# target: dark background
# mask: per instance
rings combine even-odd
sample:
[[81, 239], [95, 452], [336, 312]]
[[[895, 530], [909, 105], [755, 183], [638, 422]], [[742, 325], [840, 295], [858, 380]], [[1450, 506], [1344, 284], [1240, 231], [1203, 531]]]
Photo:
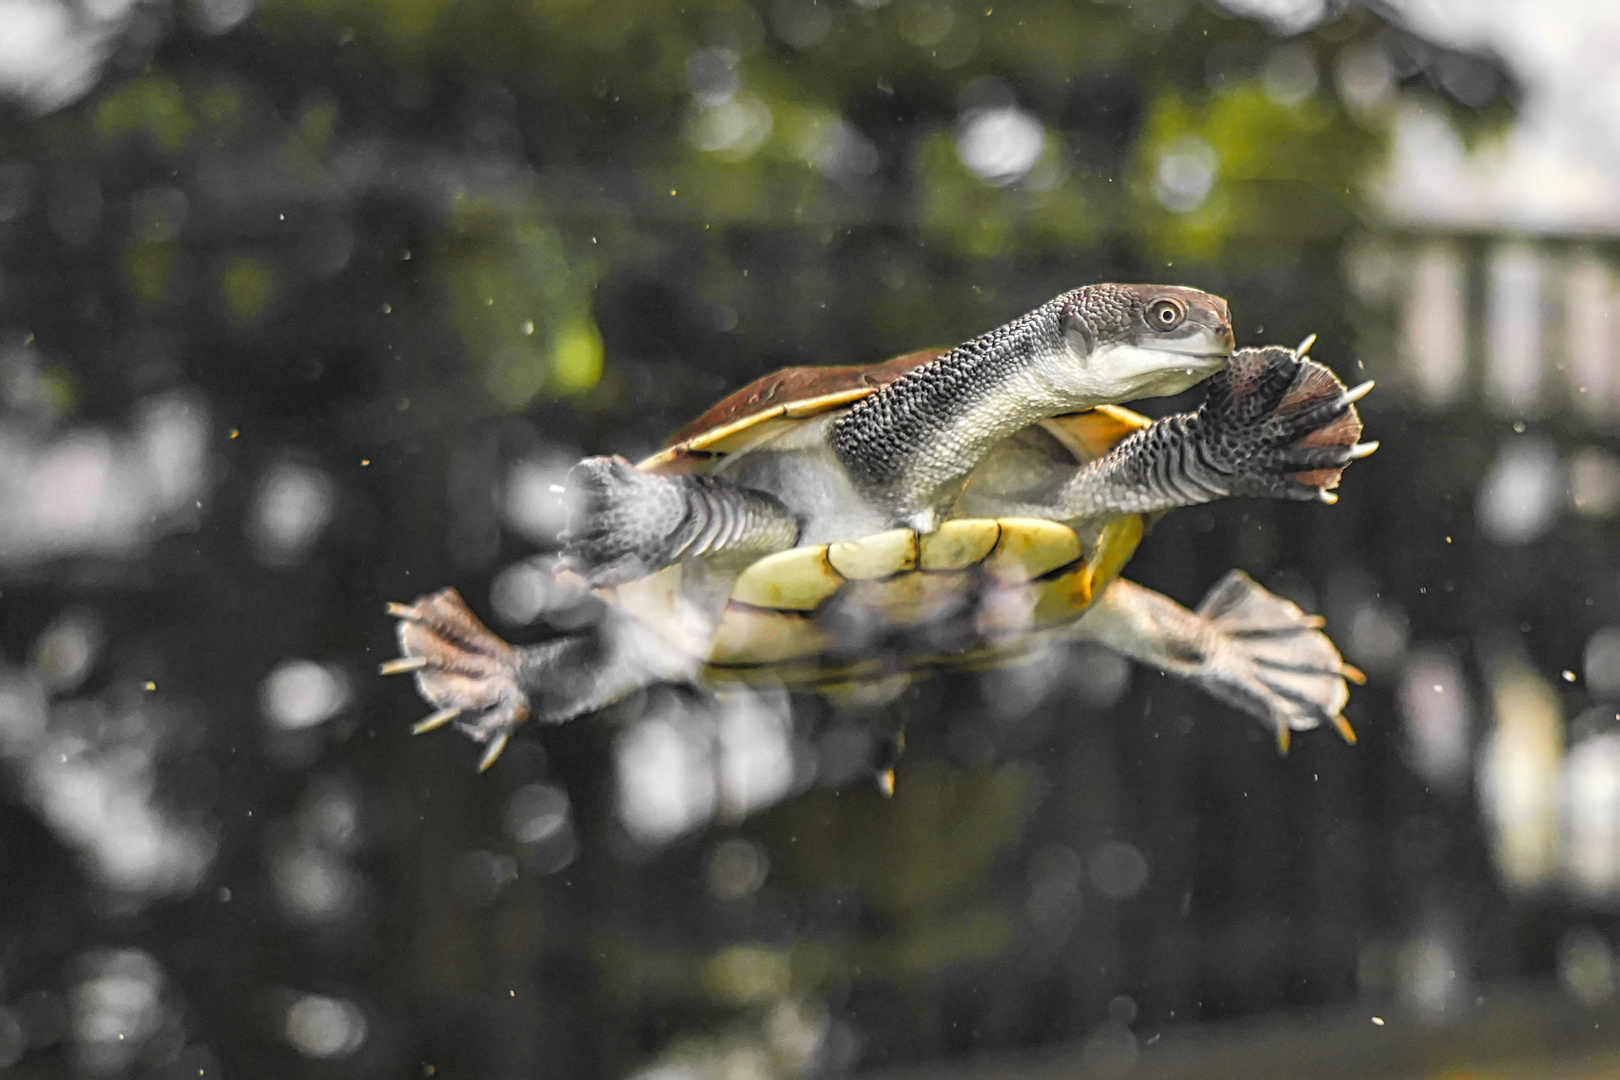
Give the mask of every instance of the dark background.
[[[81, 90], [19, 98], [0, 119], [0, 1060], [17, 1077], [797, 1077], [1056, 1057], [1053, 1075], [1215, 1075], [1216, 1046], [1236, 1076], [1305, 1075], [1269, 1048], [1333, 1049], [1311, 1075], [1555, 1074], [1552, 1058], [1613, 1062], [1614, 720], [1620, 666], [1599, 632], [1620, 619], [1613, 507], [1565, 500], [1565, 456], [1608, 476], [1615, 436], [1556, 395], [1528, 411], [1491, 402], [1477, 372], [1438, 409], [1415, 393], [1398, 320], [1425, 228], [1388, 223], [1369, 194], [1398, 102], [1432, 110], [1478, 140], [1510, 124], [1517, 90], [1501, 62], [1422, 40], [1375, 10], [1353, 6], [1292, 37], [1207, 3], [893, 3], [442, 0], [210, 0], [64, 12], [104, 34]], [[1372, 677], [1348, 708], [1360, 745], [1312, 732], [1282, 759], [1260, 726], [1159, 675], [1073, 648], [1030, 670], [928, 679], [887, 705], [766, 700], [736, 728], [660, 688], [564, 728], [526, 732], [484, 776], [466, 739], [407, 734], [424, 710], [408, 683], [373, 674], [394, 649], [383, 605], [450, 583], [515, 641], [545, 635], [536, 557], [554, 548], [559, 471], [582, 453], [642, 454], [724, 392], [780, 365], [867, 362], [976, 334], [1078, 283], [1175, 280], [1227, 296], [1242, 344], [1320, 339], [1313, 353], [1350, 381], [1381, 379], [1362, 412], [1380, 453], [1349, 470], [1336, 508], [1236, 502], [1172, 514], [1143, 545], [1130, 576], [1191, 605], [1232, 565], [1328, 617], [1329, 632]], [[884, 800], [861, 769], [875, 724], [909, 724], [895, 798]], [[1490, 231], [1445, 237], [1464, 269], [1461, 311], [1485, 306]], [[637, 819], [624, 790], [652, 777], [674, 801]], [[1514, 532], [1514, 509], [1540, 498], [1557, 522]], [[1506, 449], [1529, 439], [1523, 484], [1502, 479]]]

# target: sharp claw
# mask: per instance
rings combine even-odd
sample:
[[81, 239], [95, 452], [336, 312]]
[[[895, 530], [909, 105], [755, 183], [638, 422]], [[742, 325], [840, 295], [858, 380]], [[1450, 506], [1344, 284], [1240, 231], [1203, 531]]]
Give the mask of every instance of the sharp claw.
[[1357, 735], [1347, 720], [1341, 715], [1336, 715], [1332, 720], [1332, 725], [1347, 745], [1353, 745], [1357, 744]]
[[1347, 664], [1341, 664], [1341, 675], [1348, 680], [1357, 685], [1364, 685], [1367, 681], [1367, 677], [1363, 671], [1353, 665]]
[[1377, 440], [1368, 442], [1355, 444], [1347, 452], [1348, 460], [1357, 460], [1369, 456], [1379, 448], [1380, 444]]
[[879, 792], [886, 797], [893, 797], [896, 784], [894, 769], [886, 769], [879, 772], [876, 777], [876, 781]]
[[1326, 621], [1323, 616], [1316, 614], [1305, 615], [1305, 624], [1312, 629], [1319, 630], [1326, 626]]
[[393, 617], [418, 622], [419, 618], [415, 606], [397, 603], [389, 602], [386, 608], [387, 614]]
[[1376, 382], [1369, 380], [1345, 392], [1343, 399], [1346, 404], [1353, 404], [1361, 399], [1374, 388]]
[[1276, 734], [1276, 742], [1280, 755], [1285, 756], [1289, 753], [1291, 738], [1291, 729], [1285, 725], [1278, 728]]
[[437, 729], [457, 718], [463, 710], [458, 707], [448, 707], [434, 713], [413, 725], [411, 730], [413, 735], [420, 735]]
[[1317, 340], [1317, 334], [1312, 332], [1298, 345], [1294, 351], [1297, 358], [1303, 359], [1309, 350]]
[[1334, 492], [1323, 489], [1317, 492], [1316, 498], [1321, 502], [1327, 505], [1335, 505], [1339, 500], [1338, 495]]
[[420, 670], [428, 666], [429, 662], [427, 658], [422, 656], [402, 657], [384, 662], [379, 667], [379, 673], [383, 675], [403, 674]]
[[507, 745], [511, 733], [503, 731], [491, 738], [479, 762], [478, 771], [482, 772], [491, 767]]

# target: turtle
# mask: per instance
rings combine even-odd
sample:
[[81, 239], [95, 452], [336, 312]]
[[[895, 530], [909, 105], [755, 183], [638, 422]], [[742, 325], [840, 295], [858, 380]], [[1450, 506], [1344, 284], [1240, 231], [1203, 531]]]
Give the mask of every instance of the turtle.
[[[930, 668], [990, 666], [1030, 656], [1061, 639], [1089, 639], [1190, 681], [1269, 725], [1285, 751], [1292, 732], [1328, 723], [1355, 740], [1341, 713], [1357, 670], [1345, 663], [1314, 617], [1234, 570], [1193, 611], [1118, 576], [1152, 521], [1169, 509], [1240, 495], [1333, 502], [1342, 468], [1371, 452], [1354, 405], [1373, 384], [1347, 389], [1327, 368], [1284, 346], [1235, 350], [1226, 301], [1187, 286], [1086, 285], [952, 349], [923, 350], [870, 366], [788, 368], [744, 386], [686, 425], [660, 451], [634, 465], [620, 457], [585, 458], [566, 483], [574, 503], [555, 580], [603, 602], [584, 631], [521, 647], [492, 634], [451, 587], [390, 608], [402, 656], [383, 665], [383, 673], [414, 672], [418, 690], [437, 710], [413, 727], [419, 734], [451, 723], [484, 746], [479, 768], [487, 768], [526, 718], [556, 723], [599, 709], [654, 681], [685, 683], [716, 689], [763, 684], [827, 692], [906, 680]], [[1209, 396], [1196, 411], [1149, 421], [1120, 402], [1177, 393], [1208, 377]]]

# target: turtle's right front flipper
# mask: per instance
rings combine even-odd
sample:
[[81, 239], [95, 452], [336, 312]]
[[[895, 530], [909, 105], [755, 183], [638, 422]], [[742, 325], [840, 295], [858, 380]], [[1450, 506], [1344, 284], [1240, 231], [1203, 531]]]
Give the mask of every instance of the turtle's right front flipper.
[[1348, 700], [1348, 682], [1360, 682], [1361, 673], [1344, 662], [1334, 644], [1321, 631], [1321, 620], [1262, 587], [1235, 569], [1212, 588], [1196, 612], [1186, 609], [1169, 598], [1125, 580], [1116, 580], [1076, 624], [1073, 636], [1098, 642], [1130, 657], [1192, 682], [1213, 696], [1263, 721], [1274, 733], [1280, 746], [1286, 751], [1291, 732], [1329, 723], [1350, 743], [1356, 737], [1341, 713]]
[[595, 457], [582, 460], [570, 473], [568, 486], [577, 495], [569, 527], [563, 538], [565, 563], [594, 587], [607, 587], [639, 579], [683, 559], [724, 555], [743, 563], [795, 545], [801, 524], [774, 496], [711, 477], [696, 475], [666, 476], [640, 470], [621, 457]]

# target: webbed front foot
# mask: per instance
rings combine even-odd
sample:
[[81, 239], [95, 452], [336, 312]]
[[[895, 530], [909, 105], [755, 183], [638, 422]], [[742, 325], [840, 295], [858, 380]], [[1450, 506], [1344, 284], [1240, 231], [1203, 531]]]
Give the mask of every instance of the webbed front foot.
[[438, 710], [413, 726], [413, 733], [420, 734], [453, 723], [458, 730], [486, 746], [478, 768], [487, 769], [503, 751], [513, 730], [529, 716], [531, 703], [520, 681], [523, 653], [494, 634], [474, 615], [454, 588], [446, 588], [408, 604], [389, 603], [387, 612], [399, 620], [396, 630], [402, 656], [381, 665], [382, 674], [413, 673], [419, 694]]
[[1346, 663], [1322, 629], [1322, 618], [1304, 613], [1297, 605], [1262, 588], [1242, 571], [1232, 570], [1210, 590], [1194, 615], [1207, 624], [1198, 641], [1203, 657], [1188, 677], [1210, 694], [1262, 720], [1275, 732], [1279, 748], [1286, 753], [1292, 732], [1330, 723], [1349, 744], [1356, 741], [1355, 733], [1341, 713], [1348, 700], [1347, 681], [1364, 682], [1360, 671]]
[[1363, 427], [1353, 404], [1373, 388], [1371, 381], [1348, 390], [1329, 369], [1301, 356], [1308, 343], [1298, 351], [1274, 347], [1240, 349], [1210, 382], [1209, 397], [1193, 418], [1198, 434], [1195, 451], [1227, 494], [1335, 502], [1333, 491], [1346, 464], [1372, 453], [1379, 444], [1358, 442]]

